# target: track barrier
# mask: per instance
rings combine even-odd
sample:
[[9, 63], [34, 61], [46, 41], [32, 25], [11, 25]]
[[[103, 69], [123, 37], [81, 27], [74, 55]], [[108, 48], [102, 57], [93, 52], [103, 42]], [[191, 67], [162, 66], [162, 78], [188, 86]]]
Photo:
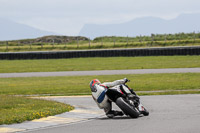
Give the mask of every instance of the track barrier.
[[51, 59], [70, 58], [90, 57], [110, 57], [129, 56], [164, 56], [183, 55], [200, 55], [200, 46], [193, 46], [191, 47], [165, 47], [145, 48], [141, 48], [121, 49], [111, 49], [91, 50], [84, 50], [64, 51], [52, 51], [28, 52], [1, 52], [0, 55], [0, 59], [12, 60], [19, 59]]

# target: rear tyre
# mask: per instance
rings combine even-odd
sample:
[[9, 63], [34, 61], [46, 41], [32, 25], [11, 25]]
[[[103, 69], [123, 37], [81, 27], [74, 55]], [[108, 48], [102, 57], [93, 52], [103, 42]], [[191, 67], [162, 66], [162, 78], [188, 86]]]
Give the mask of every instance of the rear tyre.
[[116, 101], [116, 103], [121, 110], [127, 115], [128, 115], [133, 118], [137, 118], [140, 114], [138, 110], [133, 106], [130, 105], [126, 102], [125, 101], [122, 97], [119, 97]]

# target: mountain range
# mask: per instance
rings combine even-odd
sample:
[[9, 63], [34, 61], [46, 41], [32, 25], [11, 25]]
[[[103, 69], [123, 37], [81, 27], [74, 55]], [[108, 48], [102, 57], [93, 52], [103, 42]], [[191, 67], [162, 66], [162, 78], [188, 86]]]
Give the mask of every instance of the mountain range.
[[[196, 13], [198, 14], [182, 14], [173, 19], [169, 20], [162, 19], [157, 17], [143, 17], [134, 19], [128, 22], [117, 24], [107, 24], [103, 25], [95, 24], [85, 24], [79, 33], [79, 36], [83, 36], [88, 37], [93, 40], [95, 37], [106, 36], [127, 36], [131, 37], [143, 35], [160, 34], [165, 34], [185, 32], [185, 33], [194, 32], [199, 32], [200, 30], [200, 14]], [[37, 29], [27, 25], [18, 23], [13, 21], [1, 18], [0, 19], [0, 40], [15, 40], [22, 39], [35, 38], [43, 36], [52, 35], [59, 35], [58, 33], [50, 32]]]
[[43, 31], [24, 24], [17, 23], [13, 21], [1, 18], [0, 19], [0, 40], [16, 40], [21, 39], [34, 38], [43, 36], [48, 35], [55, 35], [55, 33], [46, 31]]
[[133, 20], [128, 22], [117, 24], [98, 25], [96, 24], [85, 24], [83, 28], [81, 30], [79, 34], [80, 36], [84, 36], [92, 38], [92, 39], [96, 37], [103, 36], [137, 36], [144, 35], [159, 34], [165, 34], [185, 32], [186, 33], [192, 32], [196, 32], [200, 31], [200, 14], [182, 14], [177, 17], [173, 19], [169, 20], [162, 19], [157, 17], [145, 17], [133, 19]]

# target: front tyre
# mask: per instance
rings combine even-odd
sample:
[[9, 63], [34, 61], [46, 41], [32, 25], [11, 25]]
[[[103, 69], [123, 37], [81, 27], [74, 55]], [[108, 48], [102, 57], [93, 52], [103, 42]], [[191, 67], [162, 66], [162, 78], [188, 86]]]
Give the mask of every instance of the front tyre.
[[144, 107], [144, 111], [141, 112], [144, 116], [148, 116], [149, 114], [149, 113]]
[[119, 97], [116, 101], [117, 106], [127, 115], [128, 115], [133, 118], [137, 118], [140, 114], [139, 112], [135, 107], [130, 105], [126, 102], [125, 101], [122, 97]]

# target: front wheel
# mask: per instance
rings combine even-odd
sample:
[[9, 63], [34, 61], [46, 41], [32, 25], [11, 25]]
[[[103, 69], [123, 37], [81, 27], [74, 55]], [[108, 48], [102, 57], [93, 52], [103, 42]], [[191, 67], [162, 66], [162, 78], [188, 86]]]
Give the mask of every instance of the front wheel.
[[139, 117], [140, 114], [138, 110], [136, 110], [138, 109], [134, 107], [136, 106], [132, 106], [130, 105], [126, 102], [125, 101], [122, 97], [119, 97], [116, 101], [117, 106], [127, 115], [128, 115], [133, 118], [135, 118]]
[[148, 116], [149, 114], [149, 113], [144, 107], [144, 111], [141, 112], [144, 116]]

